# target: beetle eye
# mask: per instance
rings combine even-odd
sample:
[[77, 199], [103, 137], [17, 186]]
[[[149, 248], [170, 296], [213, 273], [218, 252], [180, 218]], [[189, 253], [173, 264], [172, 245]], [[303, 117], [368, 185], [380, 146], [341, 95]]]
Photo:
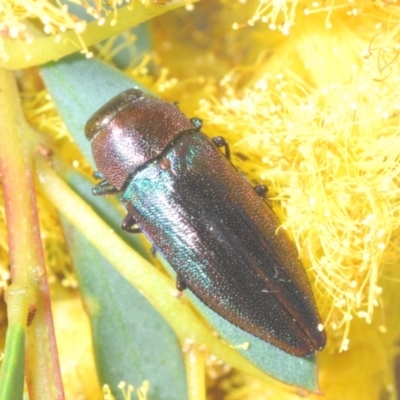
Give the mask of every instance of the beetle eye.
[[87, 122], [85, 126], [85, 135], [87, 139], [91, 141], [101, 129], [109, 123], [117, 114], [128, 106], [133, 102], [146, 96], [141, 90], [137, 88], [132, 89], [128, 89], [112, 99], [99, 109]]

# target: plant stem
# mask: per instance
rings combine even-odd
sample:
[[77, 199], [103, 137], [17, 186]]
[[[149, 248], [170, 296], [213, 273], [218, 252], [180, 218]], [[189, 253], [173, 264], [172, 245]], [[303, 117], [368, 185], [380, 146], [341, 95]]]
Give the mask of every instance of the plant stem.
[[[0, 393], [13, 389], [13, 384], [20, 383], [23, 376], [23, 362], [11, 362], [8, 357], [20, 361], [25, 359], [26, 377], [30, 400], [64, 399], [50, 305], [50, 301], [43, 254], [41, 243], [32, 165], [32, 157], [35, 141], [31, 131], [24, 118], [20, 103], [18, 91], [13, 74], [0, 68], [0, 167], [7, 225], [8, 241], [12, 283], [6, 292], [8, 327], [4, 364], [1, 372], [3, 377], [10, 378], [2, 380]], [[31, 324], [27, 327], [27, 317], [36, 314]], [[12, 371], [4, 370], [11, 367]], [[26, 353], [24, 358], [24, 344]]]
[[181, 7], [199, 0], [175, 0], [162, 5], [156, 4], [152, 2], [147, 6], [140, 2], [135, 2], [134, 7], [130, 4], [118, 9], [117, 18], [114, 13], [110, 13], [106, 16], [103, 24], [99, 25], [97, 20], [88, 23], [85, 30], [80, 34], [73, 30], [57, 35], [59, 39], [58, 41], [55, 36], [49, 36], [35, 37], [32, 43], [28, 44], [22, 41], [18, 41], [6, 36], [2, 37], [4, 47], [4, 51], [8, 56], [8, 60], [0, 60], [0, 67], [10, 69], [20, 69], [43, 64], [52, 61], [56, 61], [65, 56], [76, 52], [82, 49], [87, 53], [87, 47], [95, 44], [109, 38], [163, 13]]

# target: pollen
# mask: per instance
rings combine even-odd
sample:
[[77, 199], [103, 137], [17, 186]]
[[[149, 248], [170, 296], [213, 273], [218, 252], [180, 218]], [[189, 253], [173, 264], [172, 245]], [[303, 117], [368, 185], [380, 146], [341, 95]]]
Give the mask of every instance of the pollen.
[[[394, 76], [389, 78], [392, 88], [388, 90], [388, 82], [374, 81], [371, 68], [359, 68], [358, 76], [347, 83], [328, 84], [321, 89], [308, 87], [300, 77], [266, 73], [257, 79], [252, 88], [248, 88], [240, 101], [232, 88], [230, 79], [224, 77], [223, 82], [227, 90], [224, 98], [218, 103], [202, 102], [201, 106], [212, 116], [218, 116], [218, 123], [222, 128], [218, 133], [234, 143], [233, 150], [245, 155], [252, 163], [238, 158], [235, 162], [245, 174], [251, 174], [256, 183], [266, 179], [276, 211], [301, 251], [300, 256], [310, 265], [309, 274], [315, 276], [316, 297], [324, 299], [321, 314], [327, 316], [324, 323], [343, 333], [341, 349], [347, 349], [349, 328], [354, 318], [361, 318], [370, 323], [382, 291], [377, 285], [383, 264], [396, 264], [395, 250], [398, 246], [395, 233], [400, 227], [400, 199], [398, 195], [400, 188], [400, 157], [393, 149], [400, 148], [400, 129], [398, 124], [396, 102], [400, 87], [400, 81]], [[251, 171], [245, 171], [248, 165], [252, 166]]]

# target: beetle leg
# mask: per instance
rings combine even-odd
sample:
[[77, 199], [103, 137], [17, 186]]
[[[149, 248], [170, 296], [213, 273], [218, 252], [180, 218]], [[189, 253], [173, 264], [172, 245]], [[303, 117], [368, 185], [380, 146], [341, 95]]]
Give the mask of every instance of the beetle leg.
[[200, 118], [191, 118], [190, 120], [198, 132], [202, 128], [203, 122]]
[[187, 287], [186, 283], [185, 282], [182, 277], [178, 274], [176, 276], [176, 286], [177, 290], [181, 292], [185, 290]]
[[94, 179], [101, 180], [99, 179], [104, 180], [104, 177], [100, 171], [94, 171], [92, 175]]
[[134, 225], [136, 225], [136, 222], [131, 214], [128, 213], [124, 218], [122, 222], [121, 227], [124, 231], [131, 233], [141, 233], [141, 232], [140, 228], [133, 228]]
[[93, 195], [99, 196], [102, 195], [107, 195], [119, 193], [120, 191], [105, 180], [104, 180], [92, 188], [92, 191]]
[[154, 246], [152, 246], [150, 250], [151, 255], [155, 258], [157, 255], [157, 248]]
[[225, 151], [225, 156], [229, 161], [230, 159], [230, 151], [229, 146], [225, 139], [223, 137], [219, 136], [212, 138], [213, 143], [219, 148], [222, 147], [224, 147]]
[[261, 184], [259, 185], [254, 186], [254, 189], [255, 191], [260, 197], [265, 198], [268, 191], [268, 187], [264, 185]]

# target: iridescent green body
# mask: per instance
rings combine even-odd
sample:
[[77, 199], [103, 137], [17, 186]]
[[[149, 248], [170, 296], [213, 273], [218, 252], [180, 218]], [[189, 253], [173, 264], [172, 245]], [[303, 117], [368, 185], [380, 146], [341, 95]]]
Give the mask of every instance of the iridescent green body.
[[[119, 187], [107, 179], [107, 169], [100, 170], [107, 180], [97, 187], [97, 194], [111, 193], [112, 189], [123, 192], [122, 200], [128, 212], [128, 216], [122, 225], [126, 228], [135, 223], [138, 227], [175, 270], [179, 288], [188, 288], [209, 307], [230, 322], [260, 338], [273, 344], [293, 355], [307, 356], [324, 347], [326, 338], [307, 277], [298, 257], [296, 250], [283, 229], [278, 229], [280, 224], [275, 214], [250, 184], [211, 141], [199, 130], [200, 126], [191, 124], [188, 129], [183, 118], [179, 123], [186, 129], [179, 129], [158, 154], [139, 166], [135, 166]], [[118, 120], [118, 113], [112, 108], [113, 130], [116, 126], [127, 135], [137, 135], [141, 130], [134, 117], [125, 124], [131, 113], [125, 112], [123, 120]], [[97, 136], [95, 125], [106, 135], [108, 127], [103, 121], [109, 121], [107, 105], [88, 122], [87, 135], [92, 141]], [[155, 113], [161, 112], [167, 114], [172, 106], [163, 102], [162, 109], [158, 106], [146, 115], [154, 124], [154, 135], [163, 135], [160, 117], [154, 118]], [[129, 158], [122, 154], [118, 160], [111, 158], [113, 175], [118, 168], [114, 167]], [[145, 96], [125, 102], [134, 109], [136, 102], [150, 98]], [[101, 142], [102, 148], [106, 149], [106, 143]], [[118, 97], [111, 101], [118, 104]], [[143, 113], [143, 105], [137, 105]]]

